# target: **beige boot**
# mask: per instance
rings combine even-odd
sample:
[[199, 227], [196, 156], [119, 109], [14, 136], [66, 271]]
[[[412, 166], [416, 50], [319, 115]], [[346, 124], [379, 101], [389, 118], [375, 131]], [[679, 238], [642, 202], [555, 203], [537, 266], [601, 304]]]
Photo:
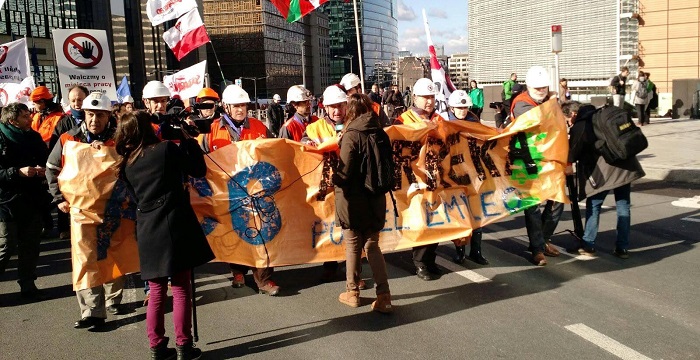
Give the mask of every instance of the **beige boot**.
[[359, 291], [351, 291], [349, 290], [345, 292], [340, 294], [338, 299], [342, 303], [347, 305], [351, 307], [358, 307], [360, 306], [360, 302]]
[[391, 302], [391, 297], [390, 293], [386, 293], [382, 294], [378, 294], [376, 300], [372, 303], [371, 308], [374, 311], [387, 314], [393, 312], [393, 308]]

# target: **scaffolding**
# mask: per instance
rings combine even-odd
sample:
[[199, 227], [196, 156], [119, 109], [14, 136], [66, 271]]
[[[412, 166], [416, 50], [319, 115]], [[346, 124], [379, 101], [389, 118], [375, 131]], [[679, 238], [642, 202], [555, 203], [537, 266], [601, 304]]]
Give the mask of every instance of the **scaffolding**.
[[617, 0], [620, 2], [619, 27], [619, 66], [627, 66], [630, 70], [630, 74], [635, 74], [639, 68], [640, 51], [639, 40], [639, 13], [640, 9], [639, 0]]

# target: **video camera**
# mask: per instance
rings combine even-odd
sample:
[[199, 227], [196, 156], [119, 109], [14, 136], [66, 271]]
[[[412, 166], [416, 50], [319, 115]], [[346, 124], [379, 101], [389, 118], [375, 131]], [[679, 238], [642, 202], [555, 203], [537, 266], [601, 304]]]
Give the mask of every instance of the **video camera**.
[[[207, 110], [216, 108], [216, 104], [206, 103], [197, 103], [193, 97], [188, 108], [178, 99], [172, 99], [167, 106], [168, 110], [166, 114], [161, 114], [157, 113], [152, 115], [151, 122], [160, 126], [161, 137], [166, 140], [184, 140], [186, 134], [191, 137], [196, 137], [200, 134], [205, 133], [209, 133], [211, 129], [211, 124], [217, 116], [201, 117], [201, 110], [205, 109]], [[190, 120], [194, 122], [193, 125], [185, 121]], [[217, 114], [220, 109], [216, 109]]]
[[504, 105], [504, 103], [502, 102], [492, 102], [489, 104], [489, 108], [495, 109], [498, 110], [498, 109], [503, 107]]

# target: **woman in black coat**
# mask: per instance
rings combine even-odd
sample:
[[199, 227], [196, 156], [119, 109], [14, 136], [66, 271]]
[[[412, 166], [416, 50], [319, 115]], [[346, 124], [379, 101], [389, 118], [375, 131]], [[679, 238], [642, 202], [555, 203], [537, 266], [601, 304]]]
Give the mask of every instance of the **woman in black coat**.
[[192, 312], [190, 279], [192, 268], [212, 260], [214, 256], [189, 201], [189, 194], [185, 185], [187, 175], [202, 178], [206, 172], [206, 166], [197, 142], [193, 139], [184, 140], [179, 147], [174, 142], [158, 140], [151, 126], [150, 117], [146, 112], [134, 112], [123, 115], [116, 132], [116, 150], [123, 158], [117, 163], [120, 178], [126, 180], [132, 190], [137, 202], [137, 237], [142, 278], [149, 281], [151, 293], [147, 309], [147, 330], [153, 359], [167, 359], [174, 356], [175, 350], [167, 348], [168, 338], [164, 336], [164, 317], [168, 278], [171, 282], [173, 297], [173, 318], [178, 358], [193, 359], [198, 357], [201, 351], [192, 347]]

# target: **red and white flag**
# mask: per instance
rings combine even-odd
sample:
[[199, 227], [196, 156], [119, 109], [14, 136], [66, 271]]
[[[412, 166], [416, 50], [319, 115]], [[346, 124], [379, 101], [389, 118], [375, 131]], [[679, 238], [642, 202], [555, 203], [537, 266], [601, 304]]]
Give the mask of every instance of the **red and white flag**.
[[433, 42], [430, 34], [428, 22], [425, 11], [423, 8], [423, 15], [426, 34], [430, 57], [431, 75], [432, 80], [439, 88], [442, 93], [436, 94], [436, 111], [447, 120], [448, 118], [448, 112], [447, 101], [452, 92], [456, 90], [456, 89], [451, 80], [447, 75], [438, 60]]
[[29, 99], [30, 94], [35, 87], [35, 84], [33, 76], [26, 77], [20, 84], [12, 83], [0, 83], [0, 106], [4, 107], [10, 103], [17, 102], [22, 103], [31, 107], [33, 103]]
[[162, 81], [170, 91], [172, 96], [178, 95], [183, 101], [192, 97], [195, 97], [204, 86], [204, 81], [206, 70], [206, 60], [179, 71], [172, 75], [165, 76]]
[[156, 26], [170, 20], [174, 20], [193, 9], [197, 8], [197, 4], [196, 0], [148, 0], [146, 5], [147, 15], [153, 26]]
[[163, 33], [163, 37], [166, 43], [171, 49], [178, 60], [180, 60], [190, 52], [210, 41], [206, 29], [197, 9], [192, 9], [178, 20], [175, 26]]

